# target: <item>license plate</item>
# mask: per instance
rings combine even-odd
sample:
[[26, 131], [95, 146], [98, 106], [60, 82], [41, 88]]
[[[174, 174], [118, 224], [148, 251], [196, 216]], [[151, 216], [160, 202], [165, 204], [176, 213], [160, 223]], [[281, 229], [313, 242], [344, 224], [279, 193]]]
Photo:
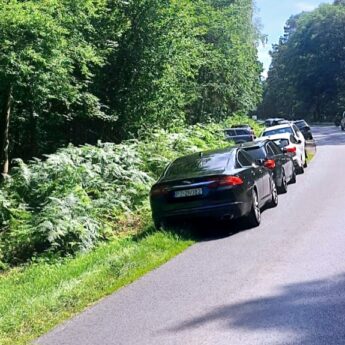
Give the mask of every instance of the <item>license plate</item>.
[[202, 188], [196, 188], [198, 189], [193, 189], [177, 191], [174, 193], [174, 197], [177, 198], [183, 198], [190, 197], [199, 196], [203, 194], [203, 192]]

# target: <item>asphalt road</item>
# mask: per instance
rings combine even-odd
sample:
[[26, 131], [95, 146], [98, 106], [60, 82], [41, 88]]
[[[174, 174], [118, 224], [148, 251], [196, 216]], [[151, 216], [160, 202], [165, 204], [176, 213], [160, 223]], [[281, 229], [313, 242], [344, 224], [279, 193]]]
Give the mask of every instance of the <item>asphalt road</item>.
[[208, 240], [195, 245], [172, 261], [118, 292], [38, 340], [38, 344], [53, 345], [168, 345], [172, 344], [201, 345], [251, 345], [262, 344], [269, 345], [296, 344], [311, 345], [328, 344], [345, 344], [345, 134], [334, 127], [317, 127], [314, 131], [318, 144], [318, 153], [304, 176], [298, 176], [297, 184], [289, 187], [289, 194], [281, 196], [278, 208], [264, 211], [261, 228], [241, 232], [225, 238]]

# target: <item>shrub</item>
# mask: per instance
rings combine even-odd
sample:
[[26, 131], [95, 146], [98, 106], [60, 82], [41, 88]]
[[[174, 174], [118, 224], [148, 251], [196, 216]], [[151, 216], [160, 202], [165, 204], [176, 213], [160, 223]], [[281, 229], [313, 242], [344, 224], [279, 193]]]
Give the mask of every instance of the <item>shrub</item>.
[[126, 141], [121, 144], [99, 143], [95, 146], [86, 145], [81, 147], [70, 146], [46, 157], [45, 161], [35, 160], [27, 164], [17, 159], [17, 166], [13, 169], [12, 176], [5, 181], [0, 192], [0, 262], [15, 264], [31, 259], [39, 255], [54, 256], [72, 255], [77, 252], [89, 250], [98, 242], [118, 234], [122, 228], [123, 218], [137, 215], [148, 207], [148, 194], [151, 186], [168, 163], [179, 156], [198, 151], [217, 148], [230, 144], [224, 140], [223, 128], [237, 121], [244, 121], [243, 117], [236, 117], [222, 124], [195, 125], [187, 128], [177, 127], [172, 131], [168, 132], [162, 129], [152, 129], [139, 140]]

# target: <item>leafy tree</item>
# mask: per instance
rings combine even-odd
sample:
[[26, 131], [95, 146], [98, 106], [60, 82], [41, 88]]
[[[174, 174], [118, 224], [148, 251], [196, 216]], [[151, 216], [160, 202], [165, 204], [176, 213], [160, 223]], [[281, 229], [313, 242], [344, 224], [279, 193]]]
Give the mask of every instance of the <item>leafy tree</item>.
[[272, 54], [273, 61], [269, 72], [263, 105], [260, 110], [265, 115], [278, 115], [294, 118], [302, 117], [317, 121], [327, 119], [331, 120], [336, 114], [341, 113], [344, 109], [345, 71], [345, 57], [343, 50], [345, 43], [345, 33], [343, 29], [345, 18], [345, 10], [342, 6], [332, 5], [323, 5], [311, 13], [304, 13], [296, 17], [290, 18], [287, 24], [285, 35], [273, 49]]
[[252, 23], [253, 0], [114, 0], [44, 0], [40, 1], [0, 0], [0, 98], [1, 162], [3, 174], [8, 172], [9, 152], [13, 156], [28, 159], [52, 152], [70, 142], [76, 145], [87, 143], [95, 144], [98, 140], [118, 142], [137, 135], [154, 126], [166, 128], [179, 124], [206, 122], [211, 119], [220, 120], [235, 113], [245, 113], [254, 109], [261, 98], [260, 74], [262, 66], [258, 63], [256, 49], [257, 33]]
[[[18, 124], [25, 122], [30, 134], [26, 138], [30, 146], [36, 146], [36, 140], [32, 140], [37, 134], [37, 119], [41, 117], [49, 117], [55, 121], [54, 115], [67, 118], [74, 116], [80, 112], [94, 116], [102, 115], [97, 97], [89, 91], [93, 76], [93, 69], [103, 64], [106, 53], [112, 43], [103, 36], [103, 41], [99, 41], [100, 33], [104, 34], [106, 30], [98, 30], [100, 23], [113, 23], [106, 1], [100, 0], [94, 1], [90, 0], [62, 1], [53, 0], [37, 1], [3, 1], [0, 10], [0, 73], [2, 101], [1, 124], [1, 172], [7, 175], [9, 164], [9, 129], [12, 120]], [[15, 115], [15, 119], [11, 119], [11, 114]]]
[[257, 34], [252, 23], [252, 1], [244, 0], [229, 0], [225, 1], [203, 0], [162, 1], [154, 0], [142, 0], [131, 4], [127, 9], [126, 15], [131, 23], [129, 29], [122, 37], [119, 43], [119, 51], [114, 53], [103, 72], [108, 78], [101, 77], [102, 93], [101, 99], [105, 99], [108, 106], [118, 117], [116, 132], [118, 136], [125, 137], [130, 132], [135, 133], [140, 128], [153, 125], [167, 127], [176, 122], [194, 123], [207, 121], [211, 118], [219, 120], [238, 111], [246, 112], [255, 108], [261, 96], [259, 79], [261, 67], [257, 60], [257, 53], [255, 45]]

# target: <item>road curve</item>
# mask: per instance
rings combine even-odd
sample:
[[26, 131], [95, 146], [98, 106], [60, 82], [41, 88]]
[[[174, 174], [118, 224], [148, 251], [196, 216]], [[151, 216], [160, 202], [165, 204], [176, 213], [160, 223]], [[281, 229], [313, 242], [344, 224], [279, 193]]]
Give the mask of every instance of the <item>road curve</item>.
[[53, 345], [156, 345], [184, 344], [231, 345], [283, 345], [287, 344], [320, 345], [345, 344], [345, 134], [334, 127], [315, 127], [314, 131], [318, 146], [317, 155], [303, 176], [298, 176], [297, 184], [289, 187], [289, 193], [281, 196], [278, 208], [264, 211], [261, 228], [241, 232], [228, 237], [198, 243], [173, 260], [129, 286], [106, 298], [93, 307], [39, 339], [36, 344]]

